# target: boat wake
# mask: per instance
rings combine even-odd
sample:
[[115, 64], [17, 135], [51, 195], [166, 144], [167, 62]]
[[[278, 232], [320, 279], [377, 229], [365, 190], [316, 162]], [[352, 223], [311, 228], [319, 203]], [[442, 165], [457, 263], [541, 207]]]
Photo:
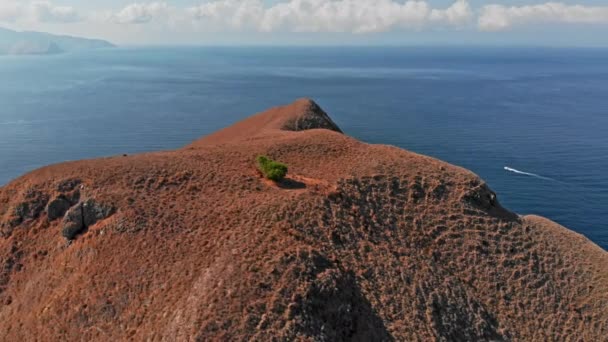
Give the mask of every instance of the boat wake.
[[506, 166], [504, 168], [506, 171], [522, 175], [533, 177], [540, 179], [557, 182], [560, 182], [557, 180], [552, 178], [546, 177], [536, 174], [522, 171]]

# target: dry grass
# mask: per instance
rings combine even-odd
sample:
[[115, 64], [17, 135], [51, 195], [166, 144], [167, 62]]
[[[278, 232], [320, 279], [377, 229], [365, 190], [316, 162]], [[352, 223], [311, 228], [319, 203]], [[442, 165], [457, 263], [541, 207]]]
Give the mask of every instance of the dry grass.
[[[392, 147], [367, 145], [336, 132], [316, 129], [296, 132], [282, 130], [283, 122], [298, 122], [298, 127], [308, 127], [300, 118], [313, 115], [305, 100], [256, 116], [177, 151], [67, 163], [36, 170], [0, 189], [0, 219], [3, 236], [0, 240], [0, 340], [170, 340], [233, 341], [304, 340], [358, 341], [547, 340], [603, 341], [608, 335], [608, 254], [583, 237], [542, 218], [517, 216], [500, 207], [482, 181], [469, 171]], [[112, 204], [117, 210], [113, 216], [94, 225], [69, 246], [61, 236], [59, 221], [47, 222], [43, 212], [12, 227], [13, 210], [22, 203], [59, 195], [59, 185], [78, 178], [81, 197]], [[264, 181], [250, 163], [260, 151], [289, 164], [292, 187]]]

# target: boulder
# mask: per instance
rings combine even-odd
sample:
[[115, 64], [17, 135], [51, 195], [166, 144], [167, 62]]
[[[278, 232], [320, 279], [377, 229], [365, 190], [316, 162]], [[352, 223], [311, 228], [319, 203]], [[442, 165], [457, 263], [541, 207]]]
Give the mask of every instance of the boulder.
[[59, 195], [48, 203], [46, 210], [49, 221], [52, 221], [63, 217], [73, 204], [65, 195]]
[[88, 227], [93, 225], [97, 222], [106, 218], [110, 216], [115, 212], [113, 207], [97, 203], [94, 199], [88, 199], [82, 203], [83, 211], [83, 221], [85, 226]]
[[84, 220], [83, 209], [82, 203], [80, 203], [68, 210], [64, 217], [63, 222], [62, 234], [66, 239], [71, 240], [77, 235], [85, 230]]
[[79, 203], [66, 212], [63, 222], [62, 234], [66, 239], [71, 240], [75, 238], [79, 234], [87, 230], [91, 226], [99, 221], [111, 216], [114, 212], [114, 207], [98, 203], [93, 199], [87, 199], [87, 200]]

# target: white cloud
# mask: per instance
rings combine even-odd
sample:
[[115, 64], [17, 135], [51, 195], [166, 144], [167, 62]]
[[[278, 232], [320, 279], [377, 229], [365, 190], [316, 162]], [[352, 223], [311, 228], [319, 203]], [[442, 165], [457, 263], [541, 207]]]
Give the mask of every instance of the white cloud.
[[[113, 7], [118, 1], [101, 2], [96, 8], [89, 2], [70, 0], [0, 0], [0, 25], [19, 30], [33, 30], [68, 33], [76, 35], [85, 33], [118, 41], [134, 40], [196, 42], [204, 40], [242, 39], [250, 33], [281, 33], [277, 35], [249, 35], [254, 39], [265, 41], [293, 39], [292, 32], [316, 33], [319, 38], [325, 33], [349, 33], [356, 34], [411, 31], [456, 30], [464, 29], [467, 35], [476, 31], [499, 31], [528, 26], [528, 32], [544, 24], [566, 25], [571, 24], [608, 25], [608, 0], [606, 5], [575, 5], [566, 0], [533, 4], [533, 0], [529, 0], [529, 5], [507, 5], [505, 0], [474, 1], [480, 6], [472, 8], [469, 0], [255, 0], [126, 0], [121, 7]], [[391, 41], [400, 37], [396, 34], [386, 38]], [[590, 28], [590, 32], [599, 32], [600, 28]], [[305, 39], [309, 39], [309, 35], [301, 35]], [[441, 7], [433, 4], [442, 3]]]
[[255, 27], [258, 23], [264, 12], [263, 4], [258, 0], [223, 0], [219, 1], [214, 1], [202, 4], [198, 6], [187, 9], [187, 13], [196, 21], [204, 22], [208, 28], [213, 29], [220, 29], [225, 28], [238, 30], [248, 28]]
[[608, 24], [608, 6], [596, 6], [568, 5], [563, 3], [553, 2], [548, 2], [543, 4], [520, 6], [489, 5], [484, 6], [478, 19], [478, 26], [480, 30], [487, 31], [496, 31], [507, 30], [515, 26], [538, 23], [569, 23], [592, 24]]
[[29, 11], [34, 21], [39, 22], [76, 22], [81, 20], [81, 18], [77, 11], [73, 7], [67, 6], [56, 6], [51, 3], [47, 1], [35, 1], [29, 5]]
[[446, 9], [433, 9], [429, 18], [433, 21], [440, 22], [444, 22], [454, 26], [460, 26], [465, 25], [470, 22], [474, 15], [472, 10], [467, 0], [459, 0]]
[[66, 6], [58, 6], [49, 1], [28, 1], [6, 0], [0, 0], [0, 21], [9, 22], [53, 23], [69, 23], [83, 20], [74, 7]]
[[134, 3], [127, 6], [117, 13], [115, 14], [114, 19], [117, 23], [124, 24], [144, 24], [156, 20], [169, 18], [171, 9], [167, 3], [163, 2], [154, 2], [150, 3]]
[[302, 32], [349, 32], [360, 33], [388, 31], [392, 28], [418, 28], [423, 25], [430, 12], [428, 3], [419, 1], [411, 1], [401, 4], [391, 0], [359, 0], [322, 1], [312, 0], [293, 0], [286, 3], [277, 5], [267, 10], [261, 22], [261, 31], [273, 31], [279, 29]]
[[242, 30], [249, 29], [264, 32], [284, 31], [293, 32], [344, 32], [359, 33], [384, 32], [396, 29], [419, 29], [432, 25], [464, 25], [472, 19], [472, 13], [467, 0], [456, 0], [454, 4], [446, 9], [432, 9], [427, 1], [411, 0], [401, 2], [394, 0], [288, 0], [266, 8], [261, 0], [215, 0], [187, 9], [193, 19], [209, 30]]

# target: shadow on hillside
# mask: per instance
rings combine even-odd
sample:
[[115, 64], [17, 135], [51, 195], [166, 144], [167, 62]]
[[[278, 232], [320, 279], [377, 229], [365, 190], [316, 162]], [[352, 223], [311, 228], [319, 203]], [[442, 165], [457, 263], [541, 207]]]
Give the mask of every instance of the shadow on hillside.
[[281, 181], [276, 183], [279, 188], [284, 189], [293, 190], [306, 189], [307, 185], [305, 183], [288, 178], [286, 178]]

